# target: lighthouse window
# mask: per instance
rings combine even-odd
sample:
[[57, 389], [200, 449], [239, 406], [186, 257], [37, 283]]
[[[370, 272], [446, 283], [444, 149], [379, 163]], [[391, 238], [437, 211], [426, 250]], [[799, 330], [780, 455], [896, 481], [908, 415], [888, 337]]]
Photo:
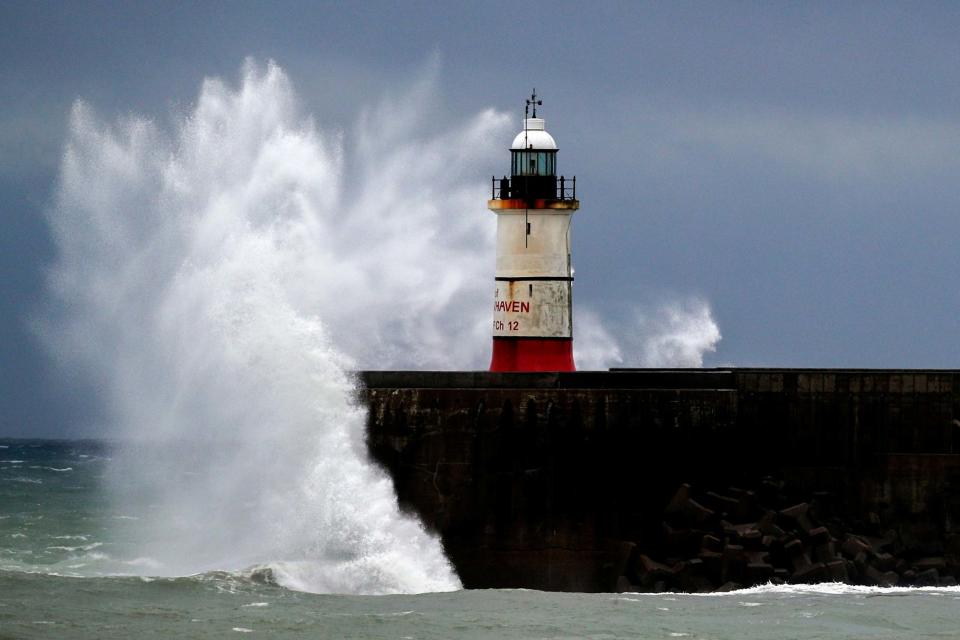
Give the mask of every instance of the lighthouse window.
[[512, 175], [546, 176], [555, 175], [555, 163], [556, 157], [554, 152], [518, 151], [512, 154], [512, 160], [511, 169]]
[[549, 175], [548, 164], [548, 154], [544, 153], [538, 153], [538, 166], [537, 175]]
[[519, 176], [549, 176], [556, 175], [557, 159], [557, 154], [552, 151], [514, 151], [510, 159], [510, 171], [512, 175]]

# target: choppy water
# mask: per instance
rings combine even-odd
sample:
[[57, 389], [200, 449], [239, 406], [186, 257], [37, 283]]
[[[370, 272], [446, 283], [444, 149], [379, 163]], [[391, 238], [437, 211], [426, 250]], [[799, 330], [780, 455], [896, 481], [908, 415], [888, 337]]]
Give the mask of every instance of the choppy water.
[[0, 440], [0, 638], [234, 637], [245, 633], [277, 637], [356, 638], [687, 638], [717, 639], [786, 638], [794, 639], [953, 638], [960, 636], [960, 592], [957, 588], [883, 589], [836, 585], [765, 587], [725, 594], [565, 594], [518, 590], [489, 590], [390, 596], [316, 595], [280, 587], [268, 566], [179, 577], [151, 577], [165, 572], [156, 559], [137, 556], [129, 525], [142, 513], [117, 513], [102, 486], [110, 457], [110, 447], [98, 442], [33, 442]]

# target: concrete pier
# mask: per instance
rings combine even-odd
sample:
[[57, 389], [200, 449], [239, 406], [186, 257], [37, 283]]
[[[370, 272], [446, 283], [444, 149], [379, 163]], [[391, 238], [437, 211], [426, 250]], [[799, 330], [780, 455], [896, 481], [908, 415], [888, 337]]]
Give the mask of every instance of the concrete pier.
[[905, 555], [944, 557], [949, 565], [960, 550], [960, 370], [747, 369], [639, 370], [557, 373], [419, 372], [361, 372], [360, 400], [369, 407], [368, 448], [393, 479], [401, 505], [419, 515], [439, 536], [467, 588], [504, 587], [586, 591], [614, 590], [638, 552], [664, 549], [665, 508], [683, 483], [709, 490], [755, 486], [767, 477], [782, 483], [785, 495], [816, 498], [819, 511], [859, 526], [894, 532]]

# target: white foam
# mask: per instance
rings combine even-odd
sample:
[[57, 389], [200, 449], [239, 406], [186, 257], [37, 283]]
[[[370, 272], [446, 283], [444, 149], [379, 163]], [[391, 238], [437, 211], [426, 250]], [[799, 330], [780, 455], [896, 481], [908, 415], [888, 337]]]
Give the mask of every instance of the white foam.
[[[781, 585], [767, 584], [726, 592], [690, 593], [673, 592], [657, 593], [631, 593], [632, 596], [661, 598], [668, 593], [675, 597], [741, 597], [745, 595], [781, 595], [786, 597], [801, 595], [821, 595], [825, 596], [840, 595], [880, 596], [925, 594], [935, 596], [955, 593], [960, 594], [960, 586], [938, 587], [882, 587], [844, 584], [840, 583], [819, 583], [817, 584], [785, 584]], [[759, 606], [763, 603], [739, 602], [740, 606]]]
[[84, 551], [89, 551], [103, 546], [103, 542], [96, 542], [87, 545], [75, 546], [68, 546], [58, 545], [45, 547], [50, 550], [60, 550], [70, 552], [81, 550]]
[[[368, 460], [364, 443], [365, 411], [354, 404], [354, 382], [345, 369], [358, 361], [439, 364], [462, 344], [461, 362], [487, 352], [489, 263], [494, 230], [484, 209], [486, 186], [477, 172], [478, 161], [503, 155], [498, 135], [508, 119], [486, 111], [445, 131], [433, 131], [434, 120], [425, 119], [422, 130], [397, 111], [420, 118], [425, 87], [415, 88], [412, 100], [366, 112], [355, 138], [323, 133], [303, 114], [287, 77], [277, 66], [248, 63], [237, 88], [217, 79], [207, 80], [194, 107], [167, 133], [143, 118], [104, 123], [80, 102], [73, 110], [56, 203], [50, 217], [59, 256], [50, 284], [59, 304], [46, 334], [60, 358], [86, 367], [105, 391], [115, 435], [122, 440], [155, 439], [161, 445], [132, 445], [115, 455], [110, 477], [120, 499], [116, 525], [139, 542], [135, 554], [158, 561], [164, 574], [179, 575], [268, 564], [280, 583], [299, 590], [358, 593], [420, 592], [456, 589], [460, 586], [436, 539], [398, 509], [390, 479]], [[466, 339], [460, 307], [476, 307], [478, 340]]]
[[391, 612], [383, 613], [370, 613], [365, 615], [373, 617], [405, 617], [411, 615], [421, 615], [418, 611], [412, 610], [406, 610], [404, 611]]
[[162, 568], [162, 563], [152, 558], [146, 557], [139, 557], [123, 561], [123, 564], [134, 567], [140, 567], [155, 571]]
[[[852, 585], [841, 583], [821, 583], [815, 584], [779, 585], [768, 584], [735, 591], [729, 593], [738, 595], [751, 594], [808, 595], [862, 595], [866, 596], [889, 595], [924, 593], [936, 595], [941, 593], [960, 592], [960, 587], [882, 587], [858, 585]], [[697, 594], [701, 595], [725, 595], [723, 594]]]

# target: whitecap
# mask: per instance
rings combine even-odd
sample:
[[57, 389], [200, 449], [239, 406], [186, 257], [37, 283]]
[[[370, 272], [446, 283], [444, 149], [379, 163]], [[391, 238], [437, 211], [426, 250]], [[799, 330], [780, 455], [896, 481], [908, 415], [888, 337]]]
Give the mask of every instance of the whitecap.
[[10, 479], [10, 481], [15, 482], [30, 484], [43, 484], [43, 481], [39, 479], [22, 476], [18, 476]]
[[123, 564], [130, 566], [141, 567], [145, 567], [151, 569], [158, 569], [162, 567], [162, 563], [150, 557], [139, 557], [129, 560], [123, 561]]
[[938, 587], [881, 587], [832, 583], [775, 585], [770, 583], [728, 592], [697, 593], [685, 594], [676, 593], [672, 595], [684, 595], [692, 597], [724, 597], [750, 595], [780, 595], [788, 597], [818, 595], [828, 596], [839, 595], [847, 595], [868, 597], [901, 596], [918, 594], [935, 595], [960, 592], [960, 586]]
[[[882, 587], [844, 584], [844, 583], [794, 584], [776, 585], [770, 583], [727, 592], [687, 593], [681, 592], [646, 593], [636, 592], [629, 593], [635, 598], [624, 597], [624, 593], [614, 599], [620, 601], [642, 602], [644, 598], [655, 598], [659, 600], [675, 600], [679, 597], [709, 598], [724, 598], [732, 596], [757, 595], [778, 595], [787, 597], [804, 596], [821, 596], [844, 595], [864, 597], [883, 597], [916, 595], [920, 594], [935, 597], [960, 594], [960, 586], [900, 587]], [[673, 598], [664, 598], [667, 594]]]
[[81, 550], [84, 551], [89, 551], [98, 548], [104, 544], [101, 542], [96, 542], [88, 545], [70, 546], [58, 545], [45, 547], [49, 550], [60, 550], [70, 552]]
[[253, 607], [265, 607], [269, 606], [269, 602], [252, 602], [254, 603], [250, 603], [242, 605], [241, 606], [242, 608]]
[[236, 632], [247, 633], [252, 633], [253, 631], [252, 629], [241, 627], [235, 627], [231, 629]]

